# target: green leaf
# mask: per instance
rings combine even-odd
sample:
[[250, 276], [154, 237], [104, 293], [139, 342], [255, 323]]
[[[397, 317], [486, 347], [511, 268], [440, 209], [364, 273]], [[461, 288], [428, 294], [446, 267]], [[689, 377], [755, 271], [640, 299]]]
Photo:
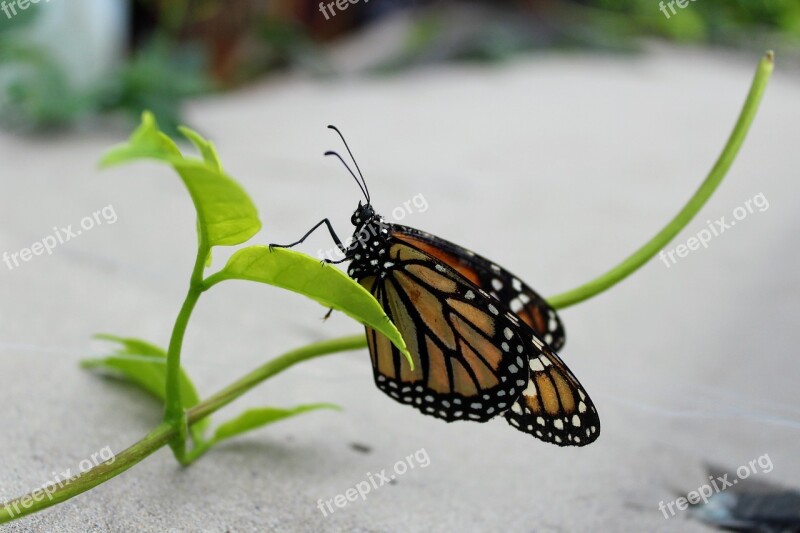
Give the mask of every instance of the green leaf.
[[[118, 348], [109, 356], [99, 359], [87, 359], [80, 362], [83, 368], [105, 370], [134, 384], [158, 399], [163, 403], [166, 397], [166, 351], [159, 347], [145, 341], [133, 338], [126, 338], [105, 334], [99, 334], [96, 338], [120, 344]], [[181, 395], [183, 406], [188, 409], [199, 403], [200, 399], [196, 389], [185, 370], [181, 369]], [[208, 427], [210, 419], [205, 419], [191, 426], [196, 439], [201, 437], [204, 429]]]
[[110, 149], [101, 159], [100, 166], [104, 168], [145, 158], [161, 160], [170, 164], [184, 160], [179, 148], [167, 135], [160, 131], [152, 113], [146, 111], [142, 116], [142, 123], [132, 134], [128, 143]]
[[257, 210], [247, 194], [236, 182], [224, 173], [212, 143], [188, 128], [181, 128], [182, 133], [199, 149], [203, 159], [185, 158], [172, 140], [160, 130], [152, 114], [147, 112], [143, 116], [141, 125], [132, 135], [128, 143], [110, 150], [101, 160], [101, 166], [106, 167], [141, 159], [153, 159], [168, 163], [175, 169], [189, 191], [198, 214], [198, 229], [201, 241], [209, 246], [236, 245], [246, 242], [262, 228]]
[[204, 161], [209, 165], [221, 172], [223, 170], [217, 154], [213, 143], [205, 139], [196, 132], [189, 128], [184, 126], [179, 126], [178, 129], [182, 134], [194, 144], [202, 156]]
[[256, 209], [245, 192], [235, 181], [203, 163], [187, 160], [173, 165], [188, 187], [198, 213], [201, 234], [205, 234], [209, 246], [228, 246], [241, 244], [247, 241], [261, 229], [261, 223]]
[[292, 408], [256, 408], [247, 410], [237, 417], [220, 425], [216, 430], [210, 444], [215, 444], [221, 441], [252, 430], [295, 416], [308, 412], [321, 409], [325, 409], [342, 410], [337, 405], [325, 403], [313, 404], [302, 405]]
[[222, 270], [206, 279], [205, 284], [208, 288], [223, 280], [236, 279], [260, 282], [293, 291], [313, 299], [326, 307], [338, 310], [383, 334], [404, 354], [413, 370], [413, 363], [402, 336], [386, 314], [378, 301], [362, 286], [340, 270], [313, 257], [290, 249], [278, 248], [271, 250], [266, 246], [249, 246], [234, 253]]
[[126, 338], [108, 334], [96, 334], [94, 338], [108, 341], [120, 344], [123, 347], [114, 352], [117, 354], [130, 354], [149, 356], [157, 356], [166, 358], [167, 354], [165, 350], [160, 347], [143, 340], [132, 338]]

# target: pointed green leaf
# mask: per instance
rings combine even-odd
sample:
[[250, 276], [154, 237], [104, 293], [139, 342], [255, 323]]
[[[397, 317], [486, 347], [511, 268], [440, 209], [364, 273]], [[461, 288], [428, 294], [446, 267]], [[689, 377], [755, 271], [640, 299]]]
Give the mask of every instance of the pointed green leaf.
[[166, 365], [166, 360], [147, 355], [111, 355], [98, 359], [86, 359], [81, 362], [82, 368], [111, 370], [113, 374], [117, 375], [134, 384], [163, 402], [165, 395], [165, 384], [164, 377]]
[[160, 347], [143, 340], [134, 338], [129, 338], [121, 337], [109, 334], [96, 334], [94, 338], [116, 343], [122, 346], [114, 352], [117, 354], [132, 354], [150, 356], [158, 356], [166, 358], [167, 354], [165, 350]]
[[340, 270], [313, 257], [290, 249], [278, 248], [271, 250], [266, 246], [249, 246], [234, 253], [224, 268], [206, 280], [206, 287], [210, 287], [223, 280], [234, 279], [262, 282], [296, 292], [312, 299], [326, 307], [338, 310], [383, 334], [405, 355], [413, 370], [413, 363], [401, 334], [388, 317], [378, 301], [362, 286]]
[[247, 241], [261, 229], [261, 223], [256, 209], [243, 189], [232, 179], [200, 161], [186, 160], [172, 163], [175, 169], [182, 178], [188, 189], [197, 210], [200, 223], [200, 232], [205, 234], [209, 246], [225, 246], [241, 244]]
[[220, 425], [216, 430], [210, 444], [214, 444], [221, 441], [252, 430], [295, 416], [308, 412], [321, 409], [329, 409], [340, 410], [339, 407], [333, 404], [321, 403], [323, 404], [312, 404], [302, 405], [292, 408], [256, 408], [247, 410], [237, 417]]
[[[105, 370], [132, 383], [161, 401], [165, 402], [166, 392], [166, 352], [161, 348], [145, 341], [133, 338], [126, 338], [105, 334], [99, 334], [96, 338], [113, 342], [120, 345], [111, 355], [98, 359], [87, 359], [80, 362], [83, 368]], [[200, 399], [196, 389], [185, 370], [181, 369], [181, 396], [184, 408], [189, 408], [199, 403]], [[197, 431], [196, 438], [202, 435], [202, 431], [207, 427], [210, 420], [206, 419], [192, 425], [193, 435]]]
[[172, 140], [160, 130], [152, 114], [145, 111], [140, 125], [126, 144], [112, 149], [101, 159], [101, 166], [105, 167], [142, 159], [154, 159], [168, 163], [175, 169], [188, 189], [198, 214], [198, 230], [202, 241], [210, 246], [242, 244], [262, 229], [257, 210], [245, 191], [223, 171], [212, 143], [188, 128], [181, 128], [182, 133], [199, 149], [203, 159], [185, 158]]
[[205, 139], [196, 132], [189, 128], [181, 125], [178, 129], [182, 134], [194, 144], [202, 156], [204, 161], [209, 165], [221, 172], [223, 170], [217, 154], [213, 143]]
[[142, 116], [142, 123], [133, 133], [127, 143], [111, 149], [102, 158], [100, 164], [103, 168], [144, 158], [158, 159], [170, 163], [184, 159], [177, 145], [167, 135], [160, 131], [152, 113], [146, 111]]

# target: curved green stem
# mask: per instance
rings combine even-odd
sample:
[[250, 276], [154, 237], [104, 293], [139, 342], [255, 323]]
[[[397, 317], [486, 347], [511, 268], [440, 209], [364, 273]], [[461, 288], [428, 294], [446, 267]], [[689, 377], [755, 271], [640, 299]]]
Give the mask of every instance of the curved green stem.
[[[173, 442], [180, 436], [180, 429], [171, 421], [164, 421], [144, 438], [111, 459], [79, 475], [64, 481], [48, 494], [42, 491], [35, 491], [0, 505], [0, 524], [34, 513], [74, 497], [124, 472], [162, 447]], [[194, 424], [236, 399], [265, 380], [303, 361], [326, 355], [363, 348], [365, 342], [363, 334], [315, 343], [286, 353], [268, 362], [227, 387], [186, 411], [186, 420], [188, 425]], [[203, 448], [199, 446], [198, 452], [192, 451], [184, 457], [182, 462], [187, 463], [195, 459], [202, 454]]]
[[205, 238], [201, 236], [196, 259], [190, 282], [190, 286], [184, 302], [176, 319], [167, 352], [166, 391], [164, 421], [173, 425], [177, 431], [177, 436], [170, 444], [177, 459], [183, 461], [186, 451], [186, 439], [188, 432], [188, 426], [181, 396], [181, 353], [184, 336], [192, 313], [201, 295], [205, 289], [203, 283], [203, 273], [210, 248], [205, 243]]
[[164, 421], [143, 439], [106, 462], [102, 463], [78, 476], [60, 482], [52, 492], [44, 492], [40, 489], [6, 503], [0, 509], [0, 524], [6, 523], [21, 517], [60, 503], [90, 489], [127, 470], [169, 442], [176, 435], [175, 426]]
[[703, 206], [718, 186], [731, 166], [743, 142], [752, 122], [774, 66], [774, 54], [770, 50], [760, 61], [746, 101], [735, 126], [722, 152], [705, 180], [681, 211], [653, 238], [618, 265], [597, 278], [574, 289], [548, 298], [548, 302], [556, 309], [561, 309], [583, 301], [604, 291], [618, 283], [641, 267], [656, 254], [682, 230]]
[[[182, 464], [188, 464], [207, 450], [202, 444], [187, 455], [185, 451], [185, 428], [203, 419], [267, 379], [299, 363], [316, 357], [366, 347], [365, 335], [351, 336], [312, 344], [277, 357], [200, 403], [184, 412], [180, 400], [180, 354], [183, 338], [190, 315], [204, 288], [202, 274], [208, 251], [202, 238], [189, 292], [176, 322], [168, 352], [167, 403], [165, 421], [143, 439], [119, 454], [115, 458], [64, 482], [47, 496], [39, 490], [11, 501], [0, 507], [0, 524], [44, 509], [84, 492], [125, 471], [165, 445], [170, 444]], [[773, 55], [770, 51], [760, 62], [751, 88], [740, 116], [724, 150], [701, 187], [674, 219], [651, 240], [616, 267], [594, 280], [577, 288], [550, 298], [549, 302], [556, 308], [564, 308], [589, 298], [609, 288], [629, 275], [651, 258], [691, 220], [717, 187], [731, 165], [743, 141], [754, 116], [769, 77], [773, 69]]]

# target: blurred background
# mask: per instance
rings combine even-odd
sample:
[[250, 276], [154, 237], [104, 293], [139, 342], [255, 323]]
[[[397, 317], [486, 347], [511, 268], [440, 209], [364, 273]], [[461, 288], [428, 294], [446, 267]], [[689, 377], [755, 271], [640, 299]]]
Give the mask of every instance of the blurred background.
[[[549, 447], [499, 421], [447, 424], [396, 403], [376, 389], [365, 350], [300, 364], [214, 415], [216, 424], [250, 408], [333, 401], [344, 411], [312, 413], [222, 444], [189, 469], [180, 469], [166, 449], [88, 493], [9, 526], [3, 531], [308, 531], [374, 532], [707, 531], [722, 527], [750, 531], [798, 531], [800, 401], [797, 323], [800, 215], [800, 0], [530, 0], [481, 2], [378, 0], [308, 2], [281, 0], [1, 0], [0, 5], [0, 252], [17, 252], [103, 208], [115, 214], [81, 236], [12, 269], [0, 261], [0, 501], [19, 495], [105, 447], [121, 451], [159, 424], [162, 406], [138, 390], [78, 368], [81, 359], [108, 354], [109, 346], [91, 338], [100, 331], [166, 345], [195, 259], [195, 213], [183, 186], [167, 167], [145, 163], [99, 171], [96, 162], [110, 146], [124, 141], [147, 108], [167, 132], [184, 122], [215, 141], [225, 169], [252, 195], [265, 227], [252, 243], [292, 242], [325, 216], [345, 238], [360, 192], [340, 164], [322, 152], [343, 147], [325, 125], [340, 126], [364, 171], [377, 211], [490, 256], [547, 297], [573, 288], [605, 272], [658, 232], [681, 208], [712, 166], [738, 115], [759, 59], [771, 48], [778, 60], [758, 114], [731, 171], [707, 205], [667, 249], [677, 246], [756, 197], [766, 206], [673, 265], [656, 257], [622, 284], [561, 313], [568, 339], [561, 355], [592, 396], [604, 427], [597, 442], [582, 449]], [[205, 295], [192, 318], [184, 345], [184, 365], [204, 398], [280, 353], [314, 341], [362, 332], [360, 325], [307, 300], [270, 287], [227, 281]], [[329, 516], [322, 516], [316, 505], [424, 447], [431, 464]], [[731, 472], [767, 454], [772, 466], [711, 500], [666, 518], [658, 507], [706, 484], [710, 472]], [[313, 255], [331, 248], [331, 237], [319, 230], [299, 249]], [[211, 270], [223, 266], [230, 249], [218, 249]]]
[[0, 18], [0, 120], [4, 127], [31, 132], [78, 126], [107, 113], [137, 118], [143, 108], [152, 109], [165, 127], [173, 129], [180, 120], [182, 104], [187, 99], [212, 92], [230, 90], [289, 69], [319, 78], [333, 78], [350, 74], [389, 76], [424, 65], [454, 61], [503, 62], [519, 54], [556, 49], [623, 54], [639, 54], [646, 39], [760, 51], [768, 45], [777, 50], [784, 63], [797, 63], [800, 34], [800, 3], [793, 0], [690, 1], [691, 10], [649, 0], [530, 0], [478, 2], [393, 0], [344, 2], [345, 10], [314, 1], [202, 0], [45, 0], [22, 9], [11, 1]]

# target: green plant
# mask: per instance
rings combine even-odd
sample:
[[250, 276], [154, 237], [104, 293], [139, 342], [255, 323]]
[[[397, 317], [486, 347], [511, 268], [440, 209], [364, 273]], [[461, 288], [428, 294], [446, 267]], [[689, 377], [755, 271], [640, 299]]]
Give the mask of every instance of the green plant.
[[[249, 410], [219, 426], [210, 438], [206, 437], [210, 415], [257, 385], [298, 363], [320, 356], [366, 347], [364, 335], [353, 336], [311, 344], [273, 359], [217, 393], [202, 401], [181, 365], [181, 351], [184, 334], [194, 308], [203, 294], [218, 284], [228, 280], [245, 280], [271, 284], [309, 297], [328, 307], [339, 310], [384, 334], [408, 357], [402, 337], [370, 293], [337, 269], [299, 252], [253, 245], [239, 249], [221, 270], [209, 276], [205, 275], [213, 247], [243, 245], [262, 228], [256, 209], [241, 187], [225, 174], [212, 144], [187, 128], [179, 129], [199, 150], [201, 158], [185, 158], [174, 142], [158, 128], [152, 115], [145, 112], [141, 125], [126, 144], [110, 151], [102, 160], [103, 167], [143, 159], [153, 159], [171, 165], [187, 187], [197, 212], [197, 254], [186, 297], [176, 320], [167, 350], [141, 340], [105, 335], [100, 337], [116, 344], [118, 348], [106, 358], [84, 361], [83, 367], [110, 371], [120, 375], [165, 402], [164, 421], [140, 441], [114, 457], [73, 478], [50, 493], [48, 499], [32, 497], [36, 492], [13, 500], [0, 507], [0, 524], [67, 500], [125, 471], [165, 445], [169, 445], [181, 465], [188, 465], [221, 441], [290, 417], [323, 408], [336, 408], [330, 404], [311, 404], [288, 408], [267, 407]], [[618, 266], [589, 283], [549, 299], [554, 308], [564, 308], [603, 292], [639, 268], [678, 233], [701, 208], [719, 184], [732, 163], [751, 124], [773, 68], [773, 56], [770, 51], [761, 61], [738, 121], [722, 153], [706, 179], [679, 214], [652, 239]]]
[[197, 53], [170, 43], [163, 37], [153, 38], [119, 67], [101, 81], [82, 89], [75, 88], [63, 67], [45, 49], [26, 44], [17, 44], [13, 32], [8, 35], [0, 32], [0, 66], [4, 74], [0, 88], [0, 122], [8, 128], [26, 131], [37, 131], [64, 128], [98, 113], [119, 112], [136, 121], [145, 108], [156, 115], [164, 131], [171, 135], [176, 135], [183, 102], [190, 97], [212, 91], [213, 86], [203, 73], [204, 61]]

